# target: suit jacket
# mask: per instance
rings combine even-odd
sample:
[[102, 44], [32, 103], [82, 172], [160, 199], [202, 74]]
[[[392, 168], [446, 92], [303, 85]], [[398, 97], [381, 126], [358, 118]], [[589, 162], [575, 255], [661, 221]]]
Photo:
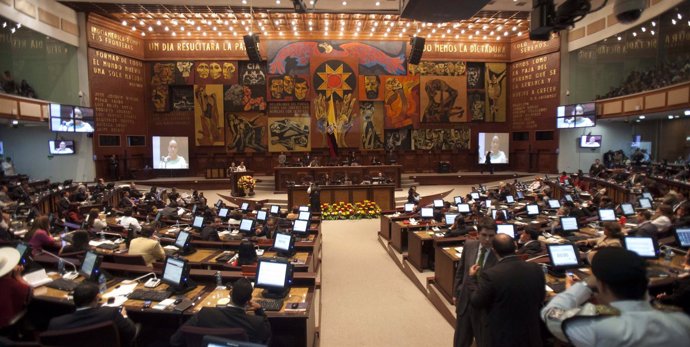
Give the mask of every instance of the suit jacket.
[[[471, 280], [469, 274], [470, 267], [476, 263], [479, 252], [480, 243], [476, 240], [467, 240], [464, 245], [462, 255], [459, 262], [455, 278], [455, 285], [456, 311], [459, 316], [465, 313], [467, 309], [472, 291], [476, 289], [476, 282]], [[497, 260], [493, 252], [489, 251], [484, 264], [483, 270], [486, 270], [495, 264]]]
[[[186, 322], [185, 325], [210, 328], [243, 328], [246, 332], [250, 342], [265, 343], [270, 339], [271, 333], [270, 324], [262, 309], [257, 310], [255, 315], [247, 314], [244, 309], [230, 306], [223, 308], [204, 308]], [[184, 345], [184, 337], [181, 331], [179, 330], [170, 337], [170, 344], [174, 346], [180, 346]]]
[[148, 267], [152, 265], [151, 264], [157, 260], [163, 260], [165, 257], [165, 252], [159, 242], [155, 240], [143, 237], [134, 238], [130, 243], [128, 254], [133, 255], [142, 255]]
[[485, 310], [486, 314], [482, 323], [483, 340], [490, 346], [523, 346], [527, 347], [536, 346], [542, 346], [540, 327], [540, 310], [543, 304], [545, 296], [545, 279], [541, 267], [536, 264], [524, 262], [515, 256], [500, 259], [493, 267], [482, 271], [480, 275], [478, 289], [472, 293], [471, 303], [474, 307]]
[[97, 308], [91, 308], [77, 311], [73, 313], [53, 318], [49, 323], [48, 330], [56, 330], [69, 329], [87, 326], [107, 321], [112, 321], [115, 325], [119, 333], [121, 344], [123, 346], [129, 346], [135, 337], [137, 328], [134, 323], [129, 319], [123, 317], [120, 313], [117, 308], [109, 307], [99, 307]]
[[657, 237], [657, 227], [649, 221], [646, 221], [639, 224], [638, 225], [634, 232], [635, 236], [647, 237], [651, 237], [654, 239], [658, 238]]
[[539, 254], [543, 252], [543, 249], [540, 241], [536, 240], [532, 240], [532, 241], [525, 243], [519, 250], [518, 248], [517, 254], [526, 254], [530, 256], [534, 256]]

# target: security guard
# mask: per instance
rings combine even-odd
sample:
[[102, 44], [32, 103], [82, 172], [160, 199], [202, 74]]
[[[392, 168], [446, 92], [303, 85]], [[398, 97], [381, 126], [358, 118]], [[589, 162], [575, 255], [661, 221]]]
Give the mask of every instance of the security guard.
[[[680, 346], [687, 346], [690, 339], [690, 317], [671, 307], [656, 309], [650, 305], [646, 296], [648, 282], [644, 260], [635, 253], [622, 248], [602, 248], [592, 259], [592, 276], [575, 284], [565, 291], [554, 297], [541, 313], [542, 318], [551, 332], [559, 339], [571, 343], [576, 346]], [[597, 301], [603, 305], [594, 305], [587, 302], [594, 292], [598, 292]]]

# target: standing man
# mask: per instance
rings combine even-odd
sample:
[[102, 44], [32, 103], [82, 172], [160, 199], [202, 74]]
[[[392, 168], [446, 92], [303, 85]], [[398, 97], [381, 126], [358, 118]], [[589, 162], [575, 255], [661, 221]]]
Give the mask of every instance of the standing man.
[[[515, 243], [511, 237], [505, 234], [499, 234], [492, 240], [492, 251], [499, 260], [494, 266], [481, 272], [478, 281], [478, 289], [472, 294], [471, 303], [475, 309], [480, 309], [486, 311], [486, 320], [480, 346], [514, 346], [537, 347], [542, 346], [539, 317], [539, 312], [545, 297], [545, 278], [540, 265], [526, 262], [517, 257]], [[474, 278], [480, 267], [477, 263], [470, 268], [470, 278]]]
[[[591, 261], [593, 275], [571, 286], [565, 291], [556, 295], [541, 312], [541, 316], [549, 330], [559, 339], [570, 343], [575, 346], [686, 346], [690, 338], [690, 318], [682, 312], [666, 308], [655, 309], [651, 306], [647, 297], [648, 283], [645, 261], [635, 253], [622, 248], [608, 247], [598, 251]], [[598, 305], [587, 303], [595, 292], [598, 292], [597, 299]]]
[[455, 278], [455, 283], [456, 327], [454, 339], [454, 347], [467, 347], [471, 346], [474, 338], [477, 338], [478, 346], [482, 344], [480, 327], [481, 321], [481, 311], [473, 307], [469, 304], [472, 293], [476, 290], [476, 280], [470, 278], [470, 269], [476, 264], [480, 267], [475, 271], [475, 275], [492, 267], [497, 261], [496, 255], [491, 250], [491, 243], [496, 234], [497, 227], [495, 221], [489, 217], [485, 217], [478, 224], [479, 231], [478, 236], [478, 240], [470, 240], [466, 241], [460, 259]]
[[482, 175], [485, 169], [491, 173], [489, 174], [494, 174], [494, 171], [491, 159], [492, 153], [491, 151], [490, 151], [486, 153], [485, 160], [485, 166], [481, 171]]
[[601, 175], [601, 174], [605, 169], [605, 168], [601, 163], [599, 159], [596, 159], [594, 163], [591, 166], [589, 170], [589, 175], [593, 177], [597, 177]]
[[310, 211], [313, 212], [321, 212], [320, 201], [320, 189], [318, 185], [314, 182], [311, 182], [309, 188], [308, 187], [308, 192], [310, 200]]

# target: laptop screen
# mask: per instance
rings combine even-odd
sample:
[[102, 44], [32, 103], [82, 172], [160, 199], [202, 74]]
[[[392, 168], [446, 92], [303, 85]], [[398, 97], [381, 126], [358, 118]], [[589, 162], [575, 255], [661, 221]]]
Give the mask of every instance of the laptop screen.
[[613, 209], [600, 209], [599, 212], [599, 217], [600, 221], [604, 222], [611, 221], [616, 221], [615, 213]]
[[411, 203], [406, 203], [404, 206], [404, 211], [407, 212], [411, 212], [415, 209], [414, 208], [415, 205]]
[[514, 203], [514, 197], [511, 195], [507, 195], [506, 197], [506, 201], [509, 205], [510, 204]]
[[557, 209], [561, 207], [559, 201], [555, 199], [551, 199], [547, 201], [550, 209]]
[[641, 257], [646, 258], [657, 258], [657, 251], [655, 246], [654, 241], [651, 237], [624, 237], [625, 248], [636, 253]]
[[456, 205], [462, 203], [463, 201], [462, 197], [460, 196], [455, 196], [454, 198], [454, 202]]
[[630, 216], [635, 214], [634, 208], [633, 208], [632, 204], [628, 203], [624, 203], [620, 205], [622, 213], [627, 216]]
[[458, 212], [463, 213], [470, 213], [470, 208], [469, 204], [464, 203], [462, 204], [457, 204]]
[[539, 209], [538, 205], [534, 204], [532, 204], [526, 206], [527, 214], [531, 216], [538, 215], [539, 213]]
[[565, 244], [561, 245], [555, 244], [548, 244], [548, 250], [551, 262], [554, 267], [579, 267], [579, 261], [577, 251], [574, 245], [570, 244]]
[[421, 211], [421, 217], [424, 218], [432, 218], [434, 217], [433, 208], [422, 208]]
[[690, 248], [690, 228], [677, 228], [676, 231], [676, 237], [678, 242], [680, 246], [686, 248]]
[[497, 224], [497, 233], [502, 234], [506, 234], [512, 237], [513, 238], [515, 238], [515, 232], [514, 225], [512, 224]]
[[480, 198], [480, 196], [478, 192], [473, 192], [470, 194], [472, 199], [475, 200], [479, 200]]
[[563, 231], [579, 231], [578, 224], [576, 217], [561, 217], [561, 224]]
[[454, 222], [457, 216], [457, 214], [446, 214], [445, 217], [445, 222], [447, 225], [451, 225], [455, 223]]
[[639, 201], [640, 207], [644, 209], [651, 209], [652, 207], [651, 201], [649, 199], [645, 198], [640, 198]]

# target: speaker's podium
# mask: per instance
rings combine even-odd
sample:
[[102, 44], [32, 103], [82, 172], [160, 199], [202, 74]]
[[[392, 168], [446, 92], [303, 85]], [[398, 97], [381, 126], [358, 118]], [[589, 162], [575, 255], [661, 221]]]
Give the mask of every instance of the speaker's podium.
[[241, 172], [233, 171], [227, 171], [227, 175], [230, 180], [231, 196], [235, 197], [242, 196], [246, 196], [243, 190], [238, 184], [238, 180], [243, 176], [253, 176], [254, 172], [249, 170]]

